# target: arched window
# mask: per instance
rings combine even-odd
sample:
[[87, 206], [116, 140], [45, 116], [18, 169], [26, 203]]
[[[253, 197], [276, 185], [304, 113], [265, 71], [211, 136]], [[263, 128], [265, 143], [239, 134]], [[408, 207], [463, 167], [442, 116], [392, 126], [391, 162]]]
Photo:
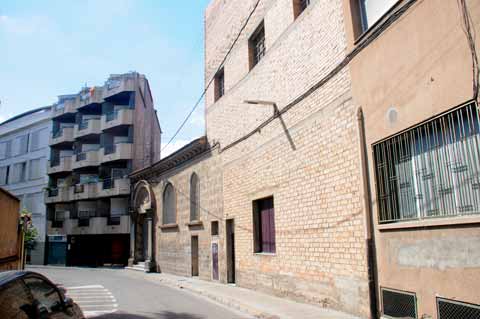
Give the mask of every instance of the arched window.
[[163, 195], [163, 224], [175, 224], [176, 222], [176, 197], [174, 187], [170, 183], [165, 187]]
[[200, 220], [200, 184], [198, 176], [196, 173], [193, 173], [190, 180], [190, 219], [191, 221], [195, 221]]

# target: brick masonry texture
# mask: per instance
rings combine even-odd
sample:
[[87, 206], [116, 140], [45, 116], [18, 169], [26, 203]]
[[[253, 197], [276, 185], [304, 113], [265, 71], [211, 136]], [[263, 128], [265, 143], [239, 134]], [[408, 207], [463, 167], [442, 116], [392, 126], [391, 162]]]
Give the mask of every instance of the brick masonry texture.
[[[225, 218], [235, 218], [236, 273], [238, 285], [342, 310], [365, 317], [369, 314], [369, 305], [364, 216], [362, 201], [358, 130], [356, 118], [357, 107], [351, 97], [349, 72], [345, 69], [292, 109], [246, 140], [220, 153], [223, 168], [223, 209]], [[221, 149], [251, 131], [274, 113], [271, 106], [244, 104], [244, 100], [262, 100], [275, 101], [280, 109], [320, 80], [344, 58], [347, 50], [342, 1], [315, 1], [294, 21], [292, 0], [263, 0], [260, 4], [225, 64], [225, 95], [215, 103], [213, 86], [207, 91], [206, 104], [207, 135], [210, 141], [219, 142]], [[209, 81], [256, 1], [227, 1], [215, 0], [206, 10], [206, 67], [205, 82]], [[276, 239], [276, 254], [254, 254], [253, 245], [252, 200], [274, 195]], [[267, 55], [250, 72], [248, 62], [248, 38], [264, 19]]]

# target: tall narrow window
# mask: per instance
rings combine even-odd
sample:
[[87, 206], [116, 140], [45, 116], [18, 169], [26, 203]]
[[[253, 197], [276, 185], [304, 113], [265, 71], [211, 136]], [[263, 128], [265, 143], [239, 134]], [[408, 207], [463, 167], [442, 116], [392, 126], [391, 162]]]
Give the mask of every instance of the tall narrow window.
[[15, 183], [24, 182], [26, 177], [26, 162], [21, 162], [23, 163], [17, 163], [12, 166], [13, 168], [12, 170], [11, 183]]
[[191, 221], [195, 221], [200, 220], [199, 207], [200, 209], [200, 186], [199, 179], [197, 174], [193, 173], [190, 180], [190, 219]]
[[224, 94], [224, 69], [222, 68], [215, 76], [214, 84], [215, 90], [215, 101], [216, 101], [221, 98]]
[[29, 135], [27, 133], [26, 135], [20, 136], [15, 139], [14, 144], [14, 156], [22, 155], [23, 154], [27, 153], [28, 149], [28, 139]]
[[12, 140], [0, 143], [0, 159], [3, 159], [11, 157], [12, 141], [10, 141]]
[[312, 0], [293, 0], [293, 4], [294, 14], [295, 19], [310, 5], [311, 1]]
[[478, 109], [474, 102], [381, 142], [373, 146], [376, 169], [377, 195], [380, 223], [387, 223], [430, 218], [480, 214], [480, 129]]
[[165, 188], [164, 190], [163, 197], [163, 224], [175, 224], [176, 222], [176, 198], [175, 191], [173, 185], [169, 183]]
[[0, 185], [6, 185], [8, 182], [8, 166], [2, 166], [4, 167], [0, 167]]
[[263, 58], [266, 52], [265, 41], [265, 32], [263, 20], [262, 22], [250, 38], [249, 41], [250, 66], [250, 70]]
[[254, 251], [257, 253], [276, 253], [276, 243], [274, 213], [274, 204], [273, 197], [269, 197], [263, 199], [257, 200], [253, 202], [253, 215], [254, 237]]

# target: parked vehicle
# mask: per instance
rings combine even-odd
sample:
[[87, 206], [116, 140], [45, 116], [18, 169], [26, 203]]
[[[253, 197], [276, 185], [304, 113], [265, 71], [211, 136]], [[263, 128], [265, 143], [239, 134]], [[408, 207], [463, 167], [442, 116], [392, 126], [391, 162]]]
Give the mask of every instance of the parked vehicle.
[[65, 296], [64, 291], [54, 284], [44, 276], [35, 272], [25, 271], [9, 271], [5, 272], [0, 272], [0, 318], [5, 319], [79, 319], [85, 318], [79, 306], [70, 298]]

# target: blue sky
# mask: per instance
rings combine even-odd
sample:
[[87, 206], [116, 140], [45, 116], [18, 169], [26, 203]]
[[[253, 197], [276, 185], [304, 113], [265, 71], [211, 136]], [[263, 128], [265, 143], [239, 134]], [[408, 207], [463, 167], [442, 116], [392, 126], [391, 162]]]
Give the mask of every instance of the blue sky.
[[[56, 101], [57, 95], [77, 93], [83, 85], [102, 85], [110, 73], [122, 73], [134, 70], [145, 74], [149, 79], [160, 121], [164, 133], [162, 138], [164, 143], [170, 138], [200, 95], [204, 86], [203, 79], [203, 14], [209, 0], [172, 1], [162, 0], [20, 0], [0, 0], [0, 121], [33, 108], [51, 104]], [[203, 102], [167, 152], [204, 133]]]

